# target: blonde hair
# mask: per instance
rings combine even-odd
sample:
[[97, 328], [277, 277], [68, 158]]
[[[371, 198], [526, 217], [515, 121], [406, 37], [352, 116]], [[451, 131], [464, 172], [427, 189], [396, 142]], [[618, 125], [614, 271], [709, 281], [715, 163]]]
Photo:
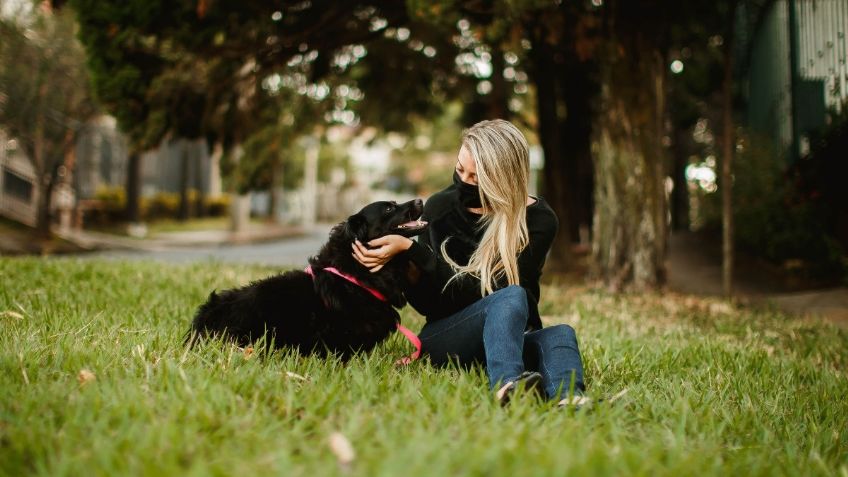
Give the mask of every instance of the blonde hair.
[[478, 246], [472, 254], [467, 265], [461, 266], [449, 257], [446, 251], [446, 241], [441, 244], [441, 254], [456, 272], [447, 284], [465, 274], [480, 278], [482, 296], [493, 292], [499, 281], [505, 277], [509, 285], [519, 285], [518, 255], [527, 245], [529, 240], [526, 219], [526, 203], [528, 195], [529, 163], [529, 148], [524, 135], [512, 124], [504, 120], [491, 120], [477, 123], [463, 133], [462, 144], [475, 162], [478, 184], [484, 212], [478, 227], [486, 229]]

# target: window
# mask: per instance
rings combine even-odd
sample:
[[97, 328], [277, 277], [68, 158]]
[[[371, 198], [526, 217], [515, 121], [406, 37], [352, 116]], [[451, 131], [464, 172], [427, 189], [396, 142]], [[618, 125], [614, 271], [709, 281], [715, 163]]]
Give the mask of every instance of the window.
[[3, 173], [3, 185], [5, 194], [9, 195], [23, 201], [28, 202], [32, 201], [33, 184], [27, 180], [11, 171], [4, 168]]

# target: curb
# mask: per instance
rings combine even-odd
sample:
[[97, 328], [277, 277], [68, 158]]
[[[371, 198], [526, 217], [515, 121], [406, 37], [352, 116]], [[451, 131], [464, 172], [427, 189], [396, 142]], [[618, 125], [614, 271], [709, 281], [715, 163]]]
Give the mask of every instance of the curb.
[[195, 231], [186, 233], [172, 232], [167, 233], [170, 238], [134, 238], [99, 232], [83, 231], [67, 233], [57, 233], [58, 236], [88, 251], [119, 250], [144, 251], [158, 251], [190, 248], [195, 247], [219, 247], [233, 245], [242, 245], [266, 242], [297, 237], [305, 235], [306, 231], [299, 227], [286, 227], [267, 230], [260, 229], [252, 231], [234, 232], [217, 230], [211, 231]]

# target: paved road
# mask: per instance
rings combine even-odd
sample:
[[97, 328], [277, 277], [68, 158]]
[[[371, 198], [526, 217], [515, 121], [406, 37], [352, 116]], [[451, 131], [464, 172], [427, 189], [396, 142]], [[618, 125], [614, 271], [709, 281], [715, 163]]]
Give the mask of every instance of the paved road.
[[74, 257], [94, 259], [149, 260], [174, 263], [215, 261], [220, 262], [254, 263], [266, 265], [285, 266], [304, 266], [308, 257], [317, 253], [321, 246], [327, 239], [331, 224], [316, 225], [307, 235], [282, 239], [277, 241], [242, 245], [214, 245], [187, 247], [176, 247], [157, 251], [112, 250], [76, 255]]

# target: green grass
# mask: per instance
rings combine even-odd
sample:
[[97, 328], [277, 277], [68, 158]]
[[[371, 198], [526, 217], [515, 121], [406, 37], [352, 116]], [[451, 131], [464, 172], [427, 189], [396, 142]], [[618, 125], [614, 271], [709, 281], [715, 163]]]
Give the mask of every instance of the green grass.
[[[232, 220], [228, 217], [211, 217], [191, 218], [185, 221], [167, 218], [153, 220], [146, 223], [148, 231], [148, 239], [162, 233], [203, 231], [208, 230], [229, 230]], [[124, 236], [128, 236], [125, 224], [108, 224], [106, 225], [95, 225], [89, 228], [90, 230]], [[262, 224], [266, 223], [265, 219], [259, 218], [251, 218], [249, 223], [256, 224]]]
[[[573, 323], [581, 342], [590, 394], [607, 397], [628, 389], [617, 402], [574, 414], [523, 398], [504, 410], [494, 404], [480, 370], [435, 369], [424, 361], [399, 369], [392, 362], [410, 350], [398, 336], [373, 352], [344, 364], [281, 353], [245, 356], [243, 350], [214, 343], [188, 352], [180, 343], [194, 310], [211, 289], [238, 285], [276, 270], [270, 268], [208, 264], [173, 267], [156, 264], [22, 258], [0, 261], [0, 475], [218, 475], [355, 476], [504, 475], [848, 475], [848, 332], [830, 325], [793, 320], [771, 311], [734, 308], [722, 302], [668, 295], [611, 295], [594, 289], [545, 287], [542, 310], [547, 322]], [[326, 442], [335, 431], [349, 438], [357, 454], [349, 467], [340, 466]], [[422, 320], [407, 309], [404, 322], [417, 330]], [[96, 379], [80, 383], [80, 370], [91, 370]]]
[[[148, 223], [148, 234], [155, 235], [159, 233], [180, 232], [207, 230], [229, 230], [231, 223], [230, 217], [226, 216], [224, 217], [213, 217], [193, 218], [185, 221], [181, 221], [174, 219], [161, 219]], [[255, 224], [259, 224], [263, 223], [263, 219], [253, 218], [249, 221]]]

